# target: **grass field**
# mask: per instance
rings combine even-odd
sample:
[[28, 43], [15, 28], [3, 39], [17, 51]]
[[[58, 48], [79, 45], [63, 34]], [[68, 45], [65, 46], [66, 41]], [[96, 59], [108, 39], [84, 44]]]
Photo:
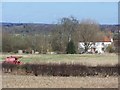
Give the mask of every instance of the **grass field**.
[[[71, 77], [66, 77], [54, 76], [56, 77], [50, 76], [38, 76], [38, 77], [30, 75], [14, 75], [6, 74], [4, 73], [2, 77], [2, 81], [3, 85], [2, 87], [7, 88], [117, 88], [118, 86], [118, 77], [116, 76], [101, 77], [95, 76], [96, 77], [91, 76], [87, 77], [83, 77], [77, 76], [79, 77], [75, 77], [69, 76]], [[78, 54], [72, 55], [61, 54], [57, 55], [19, 55], [24, 57], [20, 59], [20, 60], [25, 63], [78, 63], [88, 65], [93, 65], [91, 66], [98, 65], [114, 65], [118, 63], [118, 56], [114, 54], [106, 54], [102, 55], [95, 54], [97, 55], [85, 54], [81, 54], [83, 55]], [[10, 56], [9, 54], [5, 54], [0, 56], [1, 60], [3, 60], [6, 56]], [[18, 54], [17, 56], [19, 56]]]
[[[24, 57], [20, 59], [23, 63], [78, 63], [88, 65], [103, 65], [108, 64], [113, 65], [118, 63], [118, 56], [115, 54], [100, 54], [102, 55], [94, 54], [72, 54], [74, 55], [68, 54], [61, 54], [53, 55], [42, 54], [38, 55], [19, 55]], [[2, 60], [6, 57], [11, 55], [8, 54], [5, 54], [0, 56], [1, 60]], [[19, 56], [18, 54], [17, 56]]]

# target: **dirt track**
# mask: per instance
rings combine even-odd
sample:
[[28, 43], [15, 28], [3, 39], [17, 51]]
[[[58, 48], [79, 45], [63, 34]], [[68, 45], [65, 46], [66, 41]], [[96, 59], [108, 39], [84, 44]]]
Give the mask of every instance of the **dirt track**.
[[44, 76], [29, 76], [13, 75], [3, 75], [2, 80], [3, 78], [2, 86], [3, 84], [3, 88], [117, 88], [118, 86], [118, 77], [54, 77], [50, 76], [52, 77]]

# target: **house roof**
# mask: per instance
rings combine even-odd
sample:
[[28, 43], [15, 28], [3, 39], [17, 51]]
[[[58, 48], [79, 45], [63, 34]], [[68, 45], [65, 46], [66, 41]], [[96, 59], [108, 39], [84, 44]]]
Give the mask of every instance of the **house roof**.
[[103, 38], [103, 42], [111, 42], [111, 37], [104, 36]]
[[[97, 42], [112, 42], [111, 39], [113, 38], [106, 36], [102, 37], [100, 40], [94, 41]], [[84, 41], [79, 41], [82, 42]], [[92, 40], [91, 42], [93, 42]]]

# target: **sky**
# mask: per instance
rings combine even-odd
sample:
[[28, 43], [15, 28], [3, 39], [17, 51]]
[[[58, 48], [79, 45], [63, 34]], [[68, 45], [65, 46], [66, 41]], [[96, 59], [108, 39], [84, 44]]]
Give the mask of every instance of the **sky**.
[[50, 24], [57, 23], [60, 19], [64, 17], [68, 17], [72, 16], [79, 20], [87, 19], [91, 19], [96, 21], [101, 24], [117, 24], [118, 22], [118, 3], [116, 2], [3, 2], [2, 5], [2, 20], [0, 22], [4, 22], [23, 23], [46, 23]]
[[0, 0], [3, 2], [119, 2], [119, 0]]

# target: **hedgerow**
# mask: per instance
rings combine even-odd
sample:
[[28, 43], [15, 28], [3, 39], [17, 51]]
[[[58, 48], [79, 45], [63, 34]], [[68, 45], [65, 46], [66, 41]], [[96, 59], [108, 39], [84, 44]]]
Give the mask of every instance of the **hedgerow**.
[[[96, 75], [103, 76], [116, 76], [120, 75], [120, 70], [119, 72], [120, 66], [120, 65], [117, 65], [119, 64], [112, 66], [108, 65], [100, 66], [102, 65], [94, 66], [89, 66], [78, 64], [65, 64], [67, 63], [55, 64], [51, 63], [47, 64], [29, 64], [17, 65], [5, 63], [3, 63], [2, 66], [3, 72], [6, 72], [4, 71], [10, 69], [12, 74], [13, 71], [16, 71], [17, 73], [18, 69], [22, 69], [20, 70], [26, 72], [23, 74], [31, 74], [36, 76], [41, 75], [46, 76], [44, 75], [49, 76], [98, 76]], [[17, 74], [19, 74], [18, 72]]]

